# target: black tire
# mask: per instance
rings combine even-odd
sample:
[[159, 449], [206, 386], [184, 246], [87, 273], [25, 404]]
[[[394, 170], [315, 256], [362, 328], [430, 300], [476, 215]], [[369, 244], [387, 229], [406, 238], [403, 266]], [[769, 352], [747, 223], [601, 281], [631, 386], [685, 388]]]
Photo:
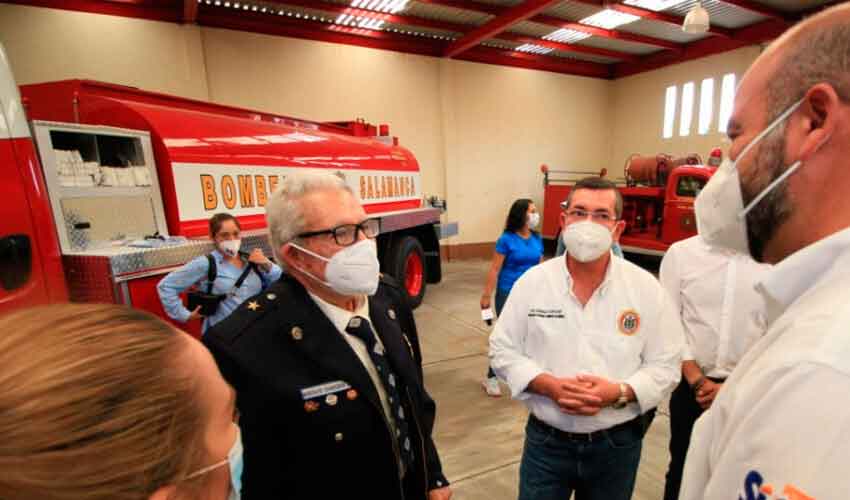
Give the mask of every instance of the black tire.
[[[409, 236], [405, 236], [395, 242], [388, 255], [387, 264], [388, 273], [396, 279], [408, 300], [410, 306], [414, 309], [420, 305], [424, 297], [426, 288], [426, 275], [424, 251], [421, 244], [415, 237]], [[409, 289], [408, 272], [415, 272], [415, 269], [408, 269], [408, 260], [411, 256], [418, 259], [421, 264], [421, 270], [418, 289], [418, 293], [412, 294]], [[415, 285], [417, 280], [413, 280]]]

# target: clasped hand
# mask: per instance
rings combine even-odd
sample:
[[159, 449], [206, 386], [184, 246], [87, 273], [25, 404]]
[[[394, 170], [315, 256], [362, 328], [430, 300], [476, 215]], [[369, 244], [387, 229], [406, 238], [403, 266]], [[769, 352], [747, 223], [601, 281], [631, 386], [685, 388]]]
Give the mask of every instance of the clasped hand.
[[553, 377], [549, 384], [548, 396], [557, 403], [561, 411], [569, 415], [584, 416], [596, 415], [601, 409], [616, 402], [620, 395], [619, 384], [594, 375], [581, 374], [574, 377], [559, 378]]

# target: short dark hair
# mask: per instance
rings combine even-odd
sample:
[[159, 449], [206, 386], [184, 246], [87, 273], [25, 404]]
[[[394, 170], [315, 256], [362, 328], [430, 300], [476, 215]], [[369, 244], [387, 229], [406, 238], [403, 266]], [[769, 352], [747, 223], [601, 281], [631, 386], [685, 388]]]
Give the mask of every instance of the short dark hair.
[[606, 179], [595, 177], [587, 177], [580, 180], [573, 186], [564, 203], [564, 210], [569, 208], [573, 195], [577, 190], [584, 189], [597, 191], [606, 190], [613, 190], [615, 194], [615, 215], [618, 220], [622, 217], [623, 205], [623, 201], [622, 194], [614, 183]]
[[533, 201], [529, 199], [516, 199], [513, 203], [509, 211], [506, 221], [504, 231], [509, 232], [516, 232], [522, 229], [527, 224], [527, 213], [529, 206]]
[[233, 221], [241, 231], [241, 226], [237, 218], [228, 213], [218, 213], [209, 218], [209, 229], [210, 235], [214, 238], [220, 230], [224, 222], [229, 221]]

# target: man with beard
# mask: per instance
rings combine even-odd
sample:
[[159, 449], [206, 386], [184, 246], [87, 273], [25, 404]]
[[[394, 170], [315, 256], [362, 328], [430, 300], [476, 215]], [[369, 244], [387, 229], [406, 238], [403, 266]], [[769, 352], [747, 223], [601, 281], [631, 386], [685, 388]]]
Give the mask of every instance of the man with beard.
[[741, 82], [728, 130], [732, 143], [729, 156], [735, 163], [722, 166], [695, 201], [700, 235], [711, 245], [749, 253], [758, 261], [777, 264], [758, 282], [757, 289], [765, 299], [768, 331], [741, 360], [710, 408], [696, 424], [686, 463], [680, 499], [762, 499], [780, 497], [791, 499], [845, 499], [850, 488], [850, 475], [844, 470], [850, 458], [850, 405], [846, 403], [850, 388], [850, 340], [846, 331], [850, 322], [850, 288], [850, 178], [843, 169], [850, 151], [850, 4], [843, 4], [804, 21], [778, 39], [758, 58]]

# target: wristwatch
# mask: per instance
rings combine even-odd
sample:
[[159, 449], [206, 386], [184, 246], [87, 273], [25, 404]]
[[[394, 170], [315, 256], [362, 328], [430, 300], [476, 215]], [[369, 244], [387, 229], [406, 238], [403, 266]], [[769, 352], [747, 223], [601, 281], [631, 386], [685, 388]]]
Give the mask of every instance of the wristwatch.
[[616, 401], [611, 407], [615, 409], [620, 409], [625, 408], [628, 402], [627, 395], [627, 387], [625, 383], [620, 383], [619, 385], [620, 393], [619, 397]]

